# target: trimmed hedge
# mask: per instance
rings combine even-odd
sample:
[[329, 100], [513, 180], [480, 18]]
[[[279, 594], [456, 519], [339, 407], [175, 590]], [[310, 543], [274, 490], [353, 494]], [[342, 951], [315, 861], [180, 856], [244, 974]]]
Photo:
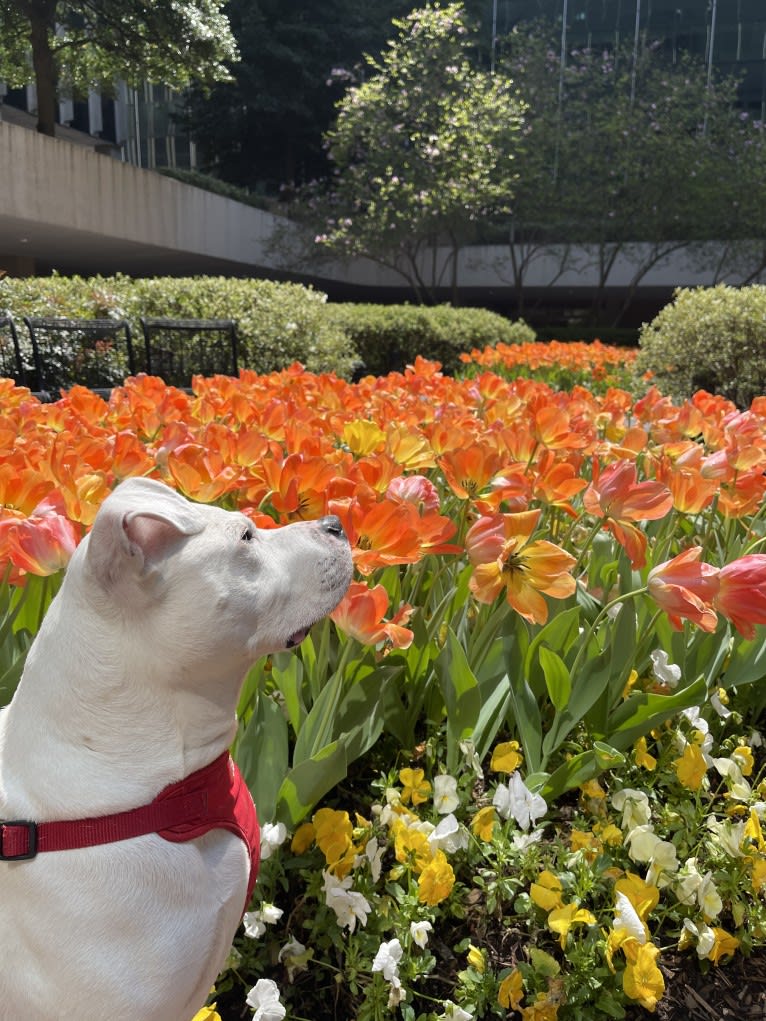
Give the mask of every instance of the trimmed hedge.
[[[23, 316], [78, 318], [105, 317], [128, 320], [132, 328], [141, 366], [143, 348], [139, 317], [206, 318], [231, 318], [236, 319], [242, 366], [264, 373], [280, 369], [298, 360], [311, 372], [332, 372], [349, 379], [360, 359], [345, 333], [325, 313], [326, 294], [298, 284], [223, 277], [165, 278], [134, 279], [126, 276], [80, 278], [56, 276], [41, 278], [3, 278], [0, 282], [0, 310], [7, 309], [20, 325]], [[23, 345], [28, 341], [23, 326], [18, 332]]]
[[524, 321], [513, 322], [491, 311], [479, 308], [456, 308], [445, 305], [433, 307], [354, 303], [326, 305], [326, 313], [335, 325], [343, 330], [353, 343], [362, 361], [361, 373], [378, 376], [401, 370], [419, 355], [441, 363], [445, 372], [454, 374], [461, 366], [459, 353], [496, 345], [499, 341], [509, 344], [535, 341], [535, 332]]
[[677, 289], [671, 303], [664, 307], [652, 322], [643, 326], [639, 337], [640, 351], [636, 367], [640, 373], [650, 372], [652, 380], [664, 392], [682, 401], [700, 389], [724, 396], [743, 408], [748, 406], [754, 397], [766, 394], [766, 285], [754, 285], [740, 288], [724, 285], [709, 288]]
[[[263, 373], [284, 368], [297, 360], [314, 373], [333, 372], [344, 379], [363, 374], [383, 375], [413, 362], [418, 355], [441, 362], [445, 372], [453, 373], [460, 368], [459, 353], [492, 345], [534, 340], [534, 332], [522, 322], [515, 323], [484, 309], [443, 306], [429, 308], [405, 305], [329, 304], [324, 293], [299, 284], [250, 279], [202, 276], [190, 278], [73, 277], [55, 276], [41, 277], [0, 279], [0, 313], [7, 309], [20, 325], [23, 316], [127, 319], [133, 331], [139, 369], [143, 366], [143, 348], [140, 317], [201, 318], [234, 318], [237, 322], [241, 366]], [[116, 351], [109, 354], [115, 364], [109, 370], [116, 380], [128, 373]], [[18, 330], [28, 365], [32, 361], [24, 328]], [[62, 365], [69, 353], [61, 349]]]

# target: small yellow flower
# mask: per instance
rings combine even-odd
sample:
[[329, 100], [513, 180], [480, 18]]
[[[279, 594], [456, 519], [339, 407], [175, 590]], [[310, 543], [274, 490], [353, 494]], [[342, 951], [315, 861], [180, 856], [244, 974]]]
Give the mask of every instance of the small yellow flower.
[[216, 1010], [216, 1004], [214, 1003], [203, 1008], [195, 1014], [192, 1021], [221, 1021], [221, 1017]]
[[315, 841], [325, 856], [329, 871], [342, 878], [351, 871], [356, 851], [352, 843], [352, 825], [348, 812], [322, 808], [315, 813], [312, 819], [315, 832]]
[[423, 869], [418, 881], [418, 900], [430, 906], [434, 906], [447, 898], [451, 892], [455, 881], [454, 871], [447, 860], [443, 851], [438, 850], [429, 864]]
[[568, 933], [573, 925], [577, 924], [596, 925], [596, 919], [592, 913], [584, 909], [580, 909], [573, 903], [551, 911], [548, 917], [548, 927], [554, 932], [559, 934], [561, 949], [565, 949]]
[[741, 745], [734, 749], [732, 757], [737, 764], [743, 776], [749, 776], [753, 773], [754, 759], [752, 751], [748, 746]]
[[720, 927], [713, 927], [713, 932], [715, 939], [713, 946], [707, 956], [713, 963], [717, 967], [722, 957], [732, 956], [736, 951], [740, 944], [740, 940], [736, 937]]
[[585, 811], [592, 815], [601, 816], [606, 815], [606, 801], [607, 795], [597, 779], [591, 779], [580, 786], [580, 803]]
[[681, 757], [673, 761], [673, 765], [680, 783], [688, 789], [694, 791], [698, 790], [707, 771], [707, 765], [701, 750], [697, 744], [687, 744]]
[[315, 837], [315, 829], [313, 823], [309, 822], [305, 822], [299, 826], [292, 838], [291, 845], [291, 849], [295, 854], [300, 855], [304, 853], [310, 848], [314, 841]]
[[622, 844], [623, 840], [623, 835], [621, 830], [613, 823], [607, 824], [597, 824], [594, 828], [594, 832], [604, 845], [611, 846], [618, 846]]
[[521, 973], [518, 968], [514, 968], [501, 982], [498, 991], [498, 1004], [508, 1010], [518, 1011], [523, 997], [523, 978]]
[[581, 850], [585, 852], [585, 856], [588, 861], [593, 861], [602, 850], [602, 846], [601, 842], [595, 834], [591, 832], [573, 829], [570, 834], [570, 846], [572, 851], [576, 852]]
[[758, 858], [753, 863], [751, 873], [751, 883], [754, 894], [759, 894], [766, 886], [766, 858]]
[[557, 1021], [559, 1004], [552, 1001], [546, 993], [538, 993], [535, 1002], [529, 1006], [521, 1008], [521, 1014], [524, 1021]]
[[497, 745], [493, 751], [490, 766], [491, 771], [500, 772], [511, 773], [517, 769], [523, 762], [523, 756], [520, 750], [520, 744], [516, 741], [509, 741]]
[[636, 765], [651, 771], [655, 770], [657, 765], [657, 759], [650, 754], [647, 749], [647, 744], [646, 737], [642, 737], [635, 743], [633, 755]]
[[425, 780], [425, 775], [422, 769], [403, 768], [399, 773], [399, 779], [403, 786], [401, 801], [405, 804], [410, 801], [415, 806], [426, 802], [431, 792], [431, 784]]
[[468, 965], [480, 973], [485, 972], [486, 963], [482, 951], [471, 944], [469, 944], [467, 955], [467, 959]]
[[622, 692], [622, 698], [625, 699], [629, 696], [638, 679], [638, 673], [634, 668], [630, 674]]
[[562, 888], [561, 880], [548, 870], [543, 870], [538, 878], [538, 882], [530, 885], [530, 897], [535, 904], [547, 912], [563, 907]]
[[661, 972], [656, 963], [659, 952], [659, 948], [649, 942], [637, 948], [635, 963], [627, 962], [623, 977], [623, 990], [628, 997], [639, 1002], [641, 1006], [650, 1012], [654, 1011], [665, 990], [664, 980]]
[[481, 840], [487, 842], [491, 841], [493, 836], [494, 828], [497, 818], [496, 812], [493, 806], [487, 806], [480, 809], [473, 818], [471, 822], [471, 831]]
[[420, 831], [400, 823], [395, 826], [394, 850], [397, 860], [413, 870], [417, 873], [421, 873], [434, 856], [426, 834]]

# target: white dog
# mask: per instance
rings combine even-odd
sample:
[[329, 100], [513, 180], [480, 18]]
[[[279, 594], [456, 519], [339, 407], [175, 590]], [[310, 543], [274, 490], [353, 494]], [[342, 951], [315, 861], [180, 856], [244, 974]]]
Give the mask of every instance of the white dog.
[[[15, 698], [0, 714], [0, 916], [0, 1020], [15, 1021], [187, 1021], [201, 1008], [225, 959], [245, 905], [252, 866], [246, 837], [230, 819], [190, 839], [201, 816], [237, 791], [238, 776], [226, 754], [236, 729], [235, 708], [243, 675], [258, 656], [298, 644], [315, 622], [333, 610], [349, 586], [352, 570], [349, 546], [337, 517], [258, 531], [244, 515], [190, 502], [159, 482], [134, 478], [121, 484], [103, 504], [88, 537], [78, 547], [35, 641]], [[144, 835], [124, 838], [123, 817], [100, 824], [101, 817], [128, 812], [128, 826], [135, 824], [135, 809], [150, 805], [164, 791], [159, 817], [144, 809]], [[110, 840], [82, 847], [82, 833]], [[192, 791], [169, 787], [192, 774]], [[253, 814], [249, 795], [238, 805]], [[161, 815], [172, 799], [174, 816]]]

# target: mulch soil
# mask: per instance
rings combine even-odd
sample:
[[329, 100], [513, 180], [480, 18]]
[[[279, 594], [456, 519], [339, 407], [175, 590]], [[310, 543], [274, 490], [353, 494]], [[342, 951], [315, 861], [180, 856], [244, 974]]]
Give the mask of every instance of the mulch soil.
[[[729, 962], [703, 973], [694, 955], [688, 953], [676, 955], [663, 953], [660, 965], [666, 984], [665, 995], [658, 1005], [655, 1017], [660, 1021], [766, 1021], [766, 950], [758, 950], [748, 958], [738, 954]], [[645, 1021], [650, 1017], [644, 1010], [635, 1015]]]

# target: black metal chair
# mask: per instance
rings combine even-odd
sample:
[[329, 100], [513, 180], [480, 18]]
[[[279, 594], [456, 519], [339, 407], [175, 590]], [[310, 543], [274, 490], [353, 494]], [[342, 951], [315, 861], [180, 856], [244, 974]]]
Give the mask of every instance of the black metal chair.
[[231, 319], [197, 319], [141, 318], [140, 322], [144, 334], [146, 369], [147, 373], [160, 376], [168, 385], [189, 389], [194, 374], [209, 376], [217, 374], [234, 376], [238, 374], [236, 321]]
[[86, 386], [98, 392], [107, 393], [115, 386], [121, 384], [127, 375], [135, 375], [136, 367], [131, 330], [127, 321], [103, 318], [83, 319], [24, 317], [31, 341], [35, 368], [35, 379], [31, 387], [35, 392], [52, 394], [77, 384]]
[[13, 379], [17, 385], [25, 385], [26, 377], [18, 335], [14, 321], [9, 313], [0, 314], [0, 377]]

